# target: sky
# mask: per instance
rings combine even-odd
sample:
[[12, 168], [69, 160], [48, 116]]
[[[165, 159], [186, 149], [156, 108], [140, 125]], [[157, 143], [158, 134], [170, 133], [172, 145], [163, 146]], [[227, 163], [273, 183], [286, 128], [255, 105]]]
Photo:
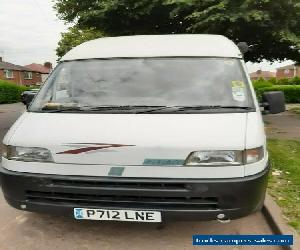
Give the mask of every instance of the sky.
[[[2, 56], [4, 61], [20, 65], [25, 65], [33, 63], [39, 63], [43, 64], [46, 61], [50, 61], [55, 65], [57, 58], [55, 51], [57, 44], [60, 39], [60, 33], [66, 31], [67, 27], [64, 22], [58, 19], [54, 10], [52, 0], [0, 0], [0, 56]], [[287, 65], [293, 63], [290, 61], [271, 63], [265, 61], [259, 64], [247, 63], [248, 71], [251, 72], [258, 70], [258, 69], [265, 70], [275, 71], [277, 67]]]
[[67, 28], [62, 21], [57, 18], [53, 6], [52, 0], [0, 0], [0, 56], [2, 56], [4, 61], [10, 62], [15, 64], [24, 65], [32, 63], [44, 63], [45, 61], [49, 61], [55, 63], [57, 58], [55, 52], [57, 44], [60, 39], [60, 33], [66, 31]]

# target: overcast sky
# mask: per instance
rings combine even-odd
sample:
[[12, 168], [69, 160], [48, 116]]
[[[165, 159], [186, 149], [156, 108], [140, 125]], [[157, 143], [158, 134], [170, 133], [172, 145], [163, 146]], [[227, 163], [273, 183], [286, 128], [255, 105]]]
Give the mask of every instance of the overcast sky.
[[[2, 56], [4, 61], [22, 65], [33, 63], [44, 63], [45, 61], [49, 61], [55, 64], [57, 58], [55, 52], [57, 44], [60, 39], [60, 33], [66, 31], [67, 28], [62, 21], [57, 18], [53, 9], [53, 4], [52, 0], [0, 0], [0, 56]], [[279, 62], [272, 64], [265, 62], [258, 64], [246, 63], [250, 72], [254, 71], [258, 69], [275, 71], [276, 67], [286, 65], [292, 63], [289, 61], [279, 63]]]
[[47, 61], [55, 62], [57, 58], [55, 52], [60, 37], [60, 33], [66, 30], [66, 27], [63, 22], [56, 17], [55, 12], [52, 8], [53, 4], [51, 0], [0, 0], [0, 56], [2, 56], [4, 61], [6, 61], [21, 65], [33, 63], [43, 63]]

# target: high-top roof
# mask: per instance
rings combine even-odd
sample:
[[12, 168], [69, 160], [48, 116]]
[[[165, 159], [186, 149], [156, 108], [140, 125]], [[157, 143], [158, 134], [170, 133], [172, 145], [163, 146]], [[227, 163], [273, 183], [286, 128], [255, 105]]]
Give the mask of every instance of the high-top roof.
[[224, 57], [241, 58], [242, 56], [240, 51], [234, 43], [226, 37], [218, 35], [190, 34], [188, 35], [142, 35], [134, 36], [112, 37], [100, 38], [86, 42], [74, 48], [70, 51], [61, 59], [62, 61], [83, 59], [100, 58], [124, 58], [147, 57]]

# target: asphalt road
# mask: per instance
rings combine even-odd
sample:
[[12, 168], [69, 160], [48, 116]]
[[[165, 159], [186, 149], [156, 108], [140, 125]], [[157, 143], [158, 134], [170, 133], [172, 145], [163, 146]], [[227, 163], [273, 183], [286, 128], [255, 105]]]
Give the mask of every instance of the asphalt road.
[[[28, 250], [77, 249], [139, 249], [190, 249], [194, 248], [191, 243], [193, 234], [272, 234], [271, 230], [261, 212], [259, 212], [244, 218], [232, 221], [230, 223], [222, 224], [216, 221], [204, 222], [175, 222], [167, 224], [164, 228], [160, 228], [153, 224], [110, 222], [82, 221], [79, 222], [72, 219], [72, 214], [68, 217], [57, 217], [48, 215], [31, 213], [17, 210], [7, 205], [0, 191], [0, 249], [7, 250], [13, 249]], [[4, 136], [7, 130], [22, 112], [24, 108], [22, 104], [14, 104], [10, 105], [0, 105], [0, 140]], [[224, 247], [227, 249], [262, 249], [274, 250], [281, 249], [280, 247], [243, 247]], [[220, 247], [197, 247], [200, 249], [220, 249]]]

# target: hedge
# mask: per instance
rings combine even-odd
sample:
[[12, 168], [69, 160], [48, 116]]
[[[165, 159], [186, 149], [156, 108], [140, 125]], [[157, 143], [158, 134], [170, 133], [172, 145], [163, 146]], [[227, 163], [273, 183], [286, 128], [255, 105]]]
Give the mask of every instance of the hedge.
[[300, 77], [296, 76], [297, 77], [289, 78], [284, 78], [280, 79], [272, 78], [268, 80], [261, 78], [257, 80], [253, 80], [252, 82], [254, 86], [256, 88], [255, 86], [266, 85], [300, 85]]
[[285, 96], [286, 103], [300, 103], [300, 85], [273, 85], [275, 86], [268, 87], [264, 87], [256, 89], [256, 92], [258, 99], [261, 99], [261, 97], [264, 92], [271, 91], [283, 91]]
[[25, 86], [20, 86], [6, 81], [0, 80], [0, 104], [11, 103], [20, 102], [21, 100], [21, 93], [29, 88]]
[[252, 81], [253, 86], [256, 91], [261, 88], [270, 87], [274, 86], [273, 85], [271, 82], [263, 79], [258, 79], [260, 80], [256, 80]]
[[289, 79], [285, 78], [277, 80], [275, 84], [278, 85], [300, 85], [300, 77], [296, 76], [296, 77]]

